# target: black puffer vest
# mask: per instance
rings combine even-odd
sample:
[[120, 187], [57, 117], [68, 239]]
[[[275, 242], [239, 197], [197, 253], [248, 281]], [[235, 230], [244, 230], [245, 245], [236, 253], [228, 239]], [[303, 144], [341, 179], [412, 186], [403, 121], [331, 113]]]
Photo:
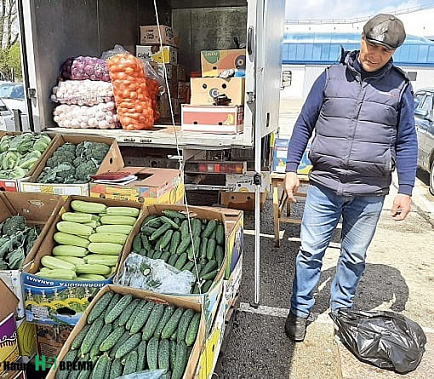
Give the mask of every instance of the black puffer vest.
[[399, 120], [400, 102], [404, 90], [408, 84], [408, 80], [403, 72], [394, 66], [391, 61], [376, 74], [362, 80], [359, 72], [355, 70], [353, 63], [359, 51], [354, 51], [347, 54], [343, 63], [328, 67], [323, 104], [315, 128], [315, 135], [309, 154], [313, 167], [310, 176], [310, 180], [333, 190], [341, 195], [383, 195], [388, 193], [391, 180], [391, 174], [395, 167], [397, 130]]

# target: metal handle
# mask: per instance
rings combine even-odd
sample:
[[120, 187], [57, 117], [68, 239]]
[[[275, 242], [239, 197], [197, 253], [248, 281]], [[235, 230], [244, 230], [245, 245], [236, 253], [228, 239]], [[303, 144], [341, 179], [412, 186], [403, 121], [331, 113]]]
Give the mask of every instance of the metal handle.
[[248, 29], [247, 44], [247, 51], [249, 55], [252, 55], [253, 51], [253, 27], [249, 27]]

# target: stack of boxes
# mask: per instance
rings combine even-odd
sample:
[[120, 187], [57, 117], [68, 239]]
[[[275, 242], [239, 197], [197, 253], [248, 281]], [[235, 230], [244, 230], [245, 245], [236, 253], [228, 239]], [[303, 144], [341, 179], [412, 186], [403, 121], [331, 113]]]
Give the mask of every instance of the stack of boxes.
[[182, 105], [181, 118], [182, 129], [186, 131], [192, 131], [221, 134], [236, 134], [242, 132], [244, 116], [243, 112], [245, 85], [245, 49], [233, 49], [231, 50], [213, 50], [201, 52], [201, 71], [202, 77], [191, 78], [191, 103]]
[[[184, 67], [178, 64], [178, 52], [176, 40], [174, 33], [171, 27], [164, 25], [152, 25], [148, 26], [140, 26], [140, 44], [136, 46], [136, 56], [144, 61], [149, 62], [152, 67], [164, 83], [165, 90], [159, 99], [159, 109], [161, 118], [167, 118], [171, 117], [171, 113], [169, 105], [169, 91], [172, 102], [173, 111], [175, 115], [179, 115], [181, 102], [187, 101], [186, 76]], [[167, 83], [165, 79], [167, 76]]]

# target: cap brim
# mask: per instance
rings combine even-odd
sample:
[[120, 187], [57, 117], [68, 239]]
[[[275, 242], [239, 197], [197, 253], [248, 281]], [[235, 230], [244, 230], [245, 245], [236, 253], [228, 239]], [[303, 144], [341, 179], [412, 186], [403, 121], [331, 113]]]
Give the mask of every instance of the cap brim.
[[386, 47], [391, 50], [396, 50], [397, 48], [398, 47], [393, 47], [388, 44], [387, 44], [383, 42], [372, 39], [365, 37], [367, 41], [373, 44], [382, 46]]

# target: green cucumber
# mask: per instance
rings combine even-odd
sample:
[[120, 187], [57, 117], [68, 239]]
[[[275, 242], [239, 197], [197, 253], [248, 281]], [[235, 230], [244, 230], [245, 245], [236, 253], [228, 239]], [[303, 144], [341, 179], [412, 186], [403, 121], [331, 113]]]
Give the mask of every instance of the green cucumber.
[[158, 357], [159, 339], [156, 337], [152, 337], [149, 341], [147, 345], [147, 361], [149, 369], [150, 370], [154, 370], [158, 369]]
[[142, 340], [148, 340], [151, 338], [155, 331], [161, 318], [162, 318], [165, 308], [164, 304], [159, 303], [154, 306], [150, 315], [146, 322], [146, 323], [143, 328], [142, 336]]
[[186, 333], [191, 320], [196, 312], [193, 309], [189, 308], [184, 311], [184, 312], [181, 317], [178, 325], [177, 338], [177, 342], [183, 341], [185, 338]]
[[187, 331], [185, 335], [185, 342], [187, 346], [192, 346], [194, 343], [196, 339], [198, 332], [200, 324], [201, 317], [201, 313], [197, 312], [196, 312], [192, 318], [189, 324]]
[[177, 328], [179, 323], [179, 321], [184, 311], [184, 309], [180, 307], [174, 310], [174, 312], [166, 324], [161, 333], [161, 338], [164, 339], [170, 338]]
[[89, 313], [87, 319], [87, 323], [90, 324], [94, 322], [102, 313], [107, 307], [109, 304], [114, 294], [111, 290], [102, 295], [98, 301], [92, 308]]

